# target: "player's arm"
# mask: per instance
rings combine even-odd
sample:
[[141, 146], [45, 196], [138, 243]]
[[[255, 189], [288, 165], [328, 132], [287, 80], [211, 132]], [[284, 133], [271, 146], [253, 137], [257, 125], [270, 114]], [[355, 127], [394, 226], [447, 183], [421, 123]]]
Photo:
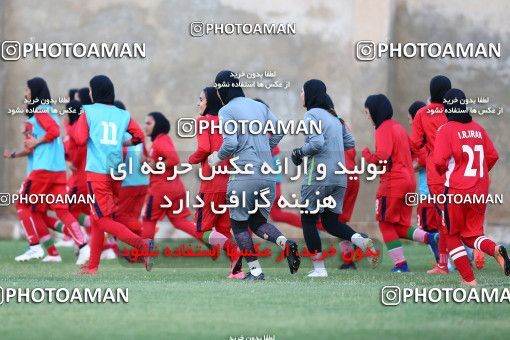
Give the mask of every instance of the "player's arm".
[[135, 120], [131, 118], [127, 128], [127, 132], [133, 137], [131, 139], [123, 142], [123, 146], [129, 146], [136, 145], [143, 142], [143, 141], [145, 137], [143, 131], [139, 125]]
[[[307, 135], [307, 140], [301, 149], [303, 156], [310, 156], [319, 153], [322, 149], [325, 143], [324, 135], [315, 131], [312, 132], [310, 127]], [[307, 113], [304, 118], [306, 123], [311, 123], [312, 120], [319, 126], [319, 121], [311, 114]], [[312, 124], [308, 124], [309, 127]]]
[[421, 148], [423, 147], [425, 138], [425, 134], [422, 122], [422, 109], [418, 110], [412, 123], [411, 129], [411, 133], [410, 138], [411, 148], [414, 152], [418, 153]]
[[89, 137], [89, 128], [86, 116], [86, 112], [84, 111], [83, 111], [80, 116], [78, 120], [73, 124], [77, 126], [75, 128], [74, 139], [77, 145], [86, 145], [87, 141]]
[[44, 112], [36, 112], [35, 117], [40, 126], [45, 130], [45, 134], [39, 138], [36, 138], [30, 135], [25, 141], [25, 146], [28, 148], [34, 148], [39, 145], [45, 143], [49, 143], [60, 136], [60, 129], [58, 125], [48, 113]]
[[355, 148], [355, 140], [349, 128], [344, 124], [342, 124], [343, 136], [344, 151], [346, 151]]
[[[234, 154], [238, 147], [238, 141], [237, 134], [233, 133], [227, 133], [223, 132], [223, 142], [216, 156], [217, 156], [218, 160], [223, 160], [230, 157]], [[219, 114], [219, 118], [220, 124], [227, 121], [232, 120], [231, 114], [222, 109]], [[215, 159], [213, 163], [217, 163]]]
[[[198, 143], [197, 149], [194, 153], [189, 156], [188, 162], [191, 164], [197, 164], [202, 162], [206, 160], [209, 155], [210, 155], [211, 151], [210, 134], [209, 129], [205, 129], [201, 133], [197, 134], [197, 145]], [[199, 121], [202, 119], [200, 118], [197, 120]]]
[[484, 153], [484, 157], [487, 163], [488, 169], [488, 171], [490, 171], [496, 163], [499, 158], [499, 155], [491, 139], [484, 129], [483, 131], [483, 136], [485, 143]]
[[[281, 133], [279, 134], [272, 134], [269, 138], [269, 140], [270, 150], [274, 150], [284, 136], [285, 135]], [[267, 106], [266, 107], [268, 116], [268, 120], [272, 122], [273, 126], [278, 126], [278, 120], [277, 118]]]
[[439, 128], [436, 134], [436, 141], [433, 153], [433, 163], [436, 169], [440, 175], [444, 174], [448, 168], [448, 163], [452, 155], [452, 150], [447, 133], [445, 132], [444, 125]]
[[362, 157], [369, 163], [373, 163], [378, 165], [381, 164], [380, 161], [388, 161], [391, 156], [394, 142], [392, 136], [388, 130], [380, 128], [377, 129], [375, 134], [376, 140], [376, 149], [374, 153], [370, 152], [369, 148], [365, 148], [362, 152]]

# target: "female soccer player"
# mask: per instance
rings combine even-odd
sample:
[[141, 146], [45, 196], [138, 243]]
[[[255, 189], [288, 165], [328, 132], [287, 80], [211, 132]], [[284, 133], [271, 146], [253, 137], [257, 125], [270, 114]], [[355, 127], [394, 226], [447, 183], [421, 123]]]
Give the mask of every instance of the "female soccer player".
[[416, 187], [416, 181], [413, 168], [409, 140], [407, 133], [400, 123], [392, 119], [393, 111], [391, 104], [384, 94], [370, 95], [365, 102], [365, 112], [375, 128], [375, 150], [373, 154], [367, 147], [361, 152], [367, 162], [378, 165], [385, 164], [387, 170], [381, 176], [376, 198], [376, 219], [379, 223], [380, 230], [391, 257], [395, 265], [391, 272], [405, 272], [409, 271], [400, 239], [403, 238], [435, 246], [434, 234], [426, 232], [422, 229], [411, 227], [412, 207], [405, 204], [405, 194], [414, 192]]
[[[425, 147], [427, 156], [426, 163], [426, 175], [428, 188], [431, 195], [438, 195], [443, 193], [443, 185], [445, 181], [445, 175], [438, 174], [432, 161], [432, 155], [434, 151], [436, 133], [439, 127], [448, 121], [444, 113], [443, 101], [445, 93], [451, 88], [451, 82], [446, 76], [439, 75], [432, 78], [430, 82], [430, 103], [417, 111], [412, 124], [410, 140], [413, 153], [419, 154], [421, 148]], [[444, 228], [440, 227], [438, 245], [439, 261], [435, 267], [427, 272], [430, 274], [448, 274], [448, 253], [446, 245]], [[436, 219], [441, 219], [441, 206], [435, 205], [437, 213]]]
[[[136, 248], [140, 251], [147, 252], [151, 246], [125, 225], [115, 220], [114, 215], [117, 208], [118, 195], [121, 183], [113, 179], [110, 173], [112, 168], [116, 169], [123, 160], [122, 147], [141, 143], [144, 138], [143, 132], [135, 121], [131, 118], [129, 113], [114, 106], [115, 95], [113, 83], [106, 75], [94, 76], [90, 81], [90, 92], [94, 105], [83, 105], [83, 111], [78, 121], [75, 139], [78, 145], [87, 145], [87, 157], [85, 169], [87, 173], [87, 184], [90, 195], [95, 195], [95, 203], [91, 205], [92, 220], [91, 251], [90, 260], [87, 267], [82, 269], [81, 274], [93, 274], [97, 273], [104, 241], [104, 232], [111, 234], [120, 240]], [[126, 131], [133, 137], [128, 141], [123, 141]], [[148, 255], [145, 260], [147, 266]]]
[[[233, 236], [230, 231], [230, 220], [228, 212], [224, 214], [215, 214], [211, 209], [213, 204], [217, 210], [220, 204], [226, 204], [226, 198], [228, 174], [217, 174], [210, 180], [202, 180], [199, 194], [204, 203], [204, 207], [196, 209], [195, 220], [197, 231], [203, 241], [212, 246], [220, 246], [225, 252], [230, 253], [229, 249], [238, 249], [234, 241], [231, 240]], [[205, 87], [201, 93], [199, 98], [198, 107], [200, 116], [197, 120], [198, 127], [205, 121], [209, 127], [197, 133], [198, 148], [189, 158], [189, 164], [201, 164], [202, 172], [208, 176], [211, 174], [211, 168], [207, 161], [207, 157], [213, 152], [219, 150], [223, 141], [222, 135], [212, 129], [212, 126], [219, 126], [218, 113], [222, 106], [214, 87]], [[239, 251], [235, 251], [236, 256], [230, 257], [231, 271], [228, 278], [237, 279], [241, 279], [245, 277], [241, 267], [241, 261], [239, 255]], [[228, 160], [224, 160], [221, 165], [228, 165]], [[232, 272], [235, 268], [236, 272]]]
[[[175, 149], [173, 142], [168, 134], [170, 130], [170, 123], [166, 117], [160, 112], [150, 112], [145, 119], [145, 134], [150, 137], [152, 141], [147, 161], [151, 168], [155, 169], [156, 162], [164, 162], [166, 170], [162, 173], [151, 173], [147, 199], [143, 218], [142, 237], [153, 242], [157, 222], [167, 216], [170, 222], [176, 228], [187, 233], [203, 243], [199, 234], [196, 225], [188, 219], [191, 214], [188, 208], [185, 204], [185, 197], [186, 193], [184, 185], [178, 175], [172, 181], [167, 178], [174, 176], [174, 166], [179, 164], [179, 157]], [[169, 208], [160, 206], [167, 203], [165, 196], [173, 203]], [[153, 263], [153, 258], [149, 258], [147, 270], [151, 270]]]
[[483, 226], [486, 207], [486, 202], [472, 204], [474, 195], [487, 197], [489, 190], [489, 173], [497, 161], [499, 157], [491, 139], [483, 127], [472, 120], [465, 103], [466, 99], [464, 92], [458, 89], [452, 88], [445, 95], [444, 111], [448, 122], [440, 127], [436, 135], [436, 143], [432, 159], [439, 176], [448, 173], [444, 186], [446, 195], [459, 196], [467, 201], [459, 203], [446, 201], [443, 208], [443, 218], [447, 233], [446, 240], [450, 256], [463, 279], [462, 283], [467, 285], [476, 286], [475, 276], [466, 251], [464, 245], [483, 251], [487, 255], [494, 257], [502, 269], [505, 275], [510, 276], [510, 260], [504, 246], [497, 244], [484, 235]]
[[[249, 227], [256, 235], [281, 247], [285, 252], [291, 274], [297, 272], [300, 262], [297, 245], [294, 241], [288, 240], [274, 225], [267, 223], [270, 210], [275, 198], [275, 176], [262, 174], [261, 169], [263, 163], [271, 164], [272, 160], [271, 152], [282, 138], [283, 134], [274, 134], [269, 137], [263, 133], [255, 133], [251, 131], [244, 131], [239, 125], [236, 133], [229, 133], [223, 130], [223, 142], [219, 151], [211, 154], [208, 158], [209, 164], [214, 165], [235, 155], [240, 158], [235, 163], [241, 168], [251, 168], [252, 172], [232, 175], [229, 180], [227, 188], [227, 201], [232, 204], [238, 201], [236, 205], [229, 208], [232, 229], [239, 247], [244, 252], [252, 252], [253, 256], [245, 256], [251, 272], [243, 279], [249, 281], [264, 280], [264, 275], [256, 254], [252, 238], [248, 230]], [[215, 84], [222, 84], [216, 89], [223, 106], [219, 113], [220, 122], [226, 122], [235, 123], [241, 120], [246, 120], [258, 121], [263, 127], [270, 120], [277, 127], [277, 119], [267, 106], [252, 99], [245, 97], [238, 78], [234, 77], [232, 72], [226, 70], [218, 73], [215, 79]], [[260, 201], [261, 206], [256, 206], [256, 202]]]
[[[301, 95], [301, 101], [303, 106], [307, 111], [304, 117], [305, 121], [313, 121], [322, 126], [321, 134], [311, 130], [306, 134], [304, 146], [293, 150], [292, 159], [295, 165], [301, 165], [304, 157], [308, 157], [308, 175], [303, 178], [301, 190], [301, 204], [309, 204], [301, 213], [304, 238], [309, 252], [315, 254], [312, 258], [314, 269], [307, 276], [312, 277], [324, 277], [328, 275], [325, 267], [321, 242], [316, 225], [320, 216], [323, 228], [332, 235], [351, 242], [364, 250], [371, 249], [375, 255], [373, 242], [356, 232], [349, 226], [339, 221], [339, 216], [342, 212], [346, 183], [346, 174], [336, 176], [335, 172], [338, 168], [338, 163], [345, 163], [343, 151], [354, 147], [354, 139], [333, 110], [331, 99], [327, 93], [326, 85], [320, 80], [312, 79], [304, 83]], [[336, 206], [327, 208], [320, 206], [326, 198], [332, 198]], [[319, 179], [318, 167], [324, 168], [324, 177]], [[375, 256], [371, 258], [373, 264], [377, 263], [379, 259]]]
[[[48, 104], [43, 104], [44, 100], [52, 99], [46, 82], [41, 78], [32, 78], [27, 83], [26, 98], [32, 102], [28, 105], [28, 118], [26, 127], [30, 133], [25, 141], [25, 147], [33, 152], [28, 155], [31, 171], [20, 192], [24, 195], [39, 194], [43, 196], [52, 195], [63, 199], [66, 193], [66, 183], [65, 160], [63, 145], [60, 135], [59, 119], [54, 109]], [[54, 210], [60, 220], [64, 223], [65, 227], [79, 248], [79, 253], [77, 264], [84, 264], [88, 259], [90, 250], [82, 233], [80, 226], [65, 204], [60, 202], [49, 205], [42, 203], [32, 205], [27, 203], [22, 203], [19, 210], [20, 219], [25, 221], [28, 216], [35, 225], [38, 231], [47, 229], [44, 218], [48, 208]], [[60, 257], [52, 254], [50, 256]]]

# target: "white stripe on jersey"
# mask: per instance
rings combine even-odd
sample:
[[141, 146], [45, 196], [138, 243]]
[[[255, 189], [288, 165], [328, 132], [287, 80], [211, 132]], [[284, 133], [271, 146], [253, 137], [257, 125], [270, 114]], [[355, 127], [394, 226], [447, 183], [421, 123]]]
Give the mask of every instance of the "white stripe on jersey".
[[451, 174], [453, 171], [455, 167], [455, 161], [452, 155], [451, 157], [448, 164], [448, 169], [446, 173], [446, 177], [445, 186], [448, 187], [449, 187], [449, 181]]

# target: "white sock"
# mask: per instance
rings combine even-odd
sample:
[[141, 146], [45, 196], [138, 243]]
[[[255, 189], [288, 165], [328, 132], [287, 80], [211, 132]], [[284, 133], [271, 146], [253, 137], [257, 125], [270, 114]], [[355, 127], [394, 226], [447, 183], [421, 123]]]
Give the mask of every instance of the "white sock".
[[365, 246], [367, 242], [370, 239], [364, 237], [358, 233], [355, 233], [351, 238], [351, 242], [355, 245], [363, 250], [365, 250]]
[[316, 260], [322, 258], [322, 252], [321, 252], [311, 258], [312, 259], [312, 263], [314, 267], [314, 270], [319, 271], [324, 271], [325, 269], [324, 260]]
[[277, 245], [281, 247], [283, 249], [285, 249], [286, 244], [287, 240], [285, 236], [281, 235], [283, 236], [279, 236], [276, 240]]
[[258, 260], [254, 260], [256, 261], [248, 262], [249, 269], [250, 267], [250, 272], [252, 275], [257, 276], [261, 274], [262, 272], [262, 270], [260, 264]]

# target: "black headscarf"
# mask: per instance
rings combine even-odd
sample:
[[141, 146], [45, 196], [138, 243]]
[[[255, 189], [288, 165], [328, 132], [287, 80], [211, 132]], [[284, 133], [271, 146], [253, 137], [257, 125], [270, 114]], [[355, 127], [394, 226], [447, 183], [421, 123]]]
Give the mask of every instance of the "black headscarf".
[[114, 87], [112, 82], [107, 76], [103, 75], [99, 75], [94, 77], [90, 81], [90, 86], [92, 95], [92, 99], [94, 103], [110, 104], [114, 104], [115, 96]]
[[75, 100], [75, 95], [79, 90], [76, 88], [71, 88], [70, 90], [69, 88], [68, 95], [70, 100]]
[[461, 89], [452, 88], [445, 94], [444, 99], [445, 101], [444, 106], [446, 118], [450, 121], [456, 121], [462, 123], [468, 123], [472, 121], [472, 118], [466, 106], [466, 98], [464, 93]]
[[72, 112], [68, 112], [69, 124], [72, 125], [79, 119], [79, 115], [82, 107], [82, 105], [79, 101], [75, 100], [71, 100], [70, 102], [66, 104], [66, 109], [71, 111]]
[[35, 77], [27, 81], [27, 86], [31, 92], [31, 101], [32, 103], [27, 105], [28, 110], [27, 114], [28, 118], [33, 116], [33, 111], [37, 106], [41, 105], [41, 100], [50, 100], [51, 98], [49, 89], [45, 80], [39, 77]]
[[450, 79], [445, 76], [439, 75], [432, 78], [430, 82], [430, 101], [433, 103], [443, 103], [444, 96], [449, 89], [451, 89], [451, 84]]
[[[223, 70], [216, 75], [215, 82], [215, 86], [222, 102], [224, 106], [233, 99], [237, 97], [245, 97], [244, 93], [242, 89], [239, 85], [239, 79], [233, 76], [234, 72], [227, 70]], [[223, 86], [220, 89], [219, 86]]]
[[88, 105], [92, 104], [92, 100], [91, 100], [89, 92], [89, 88], [85, 87], [78, 90], [78, 97], [82, 105]]
[[268, 108], [270, 108], [269, 105], [260, 98], [254, 98], [252, 99], [263, 104]]
[[221, 109], [222, 105], [222, 104], [218, 96], [215, 88], [213, 87], [207, 87], [203, 89], [207, 103], [206, 107], [204, 111], [204, 115], [207, 114], [214, 115], [212, 116], [217, 116], [220, 109]]
[[368, 96], [365, 102], [365, 108], [367, 108], [374, 123], [376, 129], [385, 121], [391, 119], [393, 114], [393, 111], [391, 103], [385, 95], [381, 94], [372, 95]]
[[147, 114], [153, 118], [155, 122], [153, 130], [150, 136], [152, 141], [159, 135], [162, 134], [168, 134], [170, 130], [170, 123], [166, 117], [160, 112], [150, 112], [152, 113]]
[[415, 116], [418, 110], [427, 105], [422, 101], [416, 101], [412, 103], [408, 109], [408, 111], [412, 118], [414, 119]]
[[120, 109], [125, 110], [126, 110], [126, 108], [123, 102], [119, 100], [115, 100], [113, 104], [115, 106]]
[[304, 95], [305, 106], [307, 110], [314, 108], [320, 108], [324, 109], [328, 111], [332, 108], [332, 100], [328, 95], [326, 85], [320, 80], [315, 79], [311, 79], [304, 83], [303, 87]]

